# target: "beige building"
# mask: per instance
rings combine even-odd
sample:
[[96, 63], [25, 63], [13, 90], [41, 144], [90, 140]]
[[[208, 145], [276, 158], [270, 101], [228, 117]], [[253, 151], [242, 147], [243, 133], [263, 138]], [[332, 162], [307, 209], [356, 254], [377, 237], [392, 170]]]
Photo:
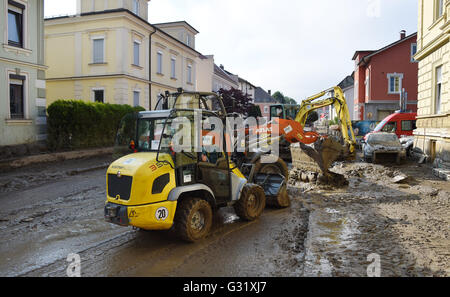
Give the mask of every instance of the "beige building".
[[[7, 158], [20, 155], [32, 150], [33, 144], [46, 139], [46, 90], [45, 73], [46, 67], [44, 61], [44, 0], [38, 0], [8, 0], [0, 0], [0, 115], [0, 158]], [[15, 153], [15, 149], [8, 146], [19, 147], [20, 153]]]
[[419, 61], [418, 96], [418, 107], [417, 128], [414, 133], [415, 137], [415, 150], [423, 154], [431, 161], [440, 166], [450, 166], [450, 95], [449, 91], [450, 51], [450, 44], [449, 40], [450, 34], [450, 0], [419, 0], [419, 15], [417, 45], [417, 52], [414, 58]]
[[47, 74], [47, 104], [59, 99], [70, 99], [119, 104], [139, 105], [147, 109], [154, 109], [159, 95], [167, 90], [173, 92], [180, 88], [191, 90], [196, 90], [196, 61], [199, 54], [194, 48], [197, 31], [185, 22], [181, 22], [151, 25], [148, 21], [148, 10], [149, 0], [77, 0], [77, 14], [73, 16], [56, 17], [45, 20], [46, 62], [49, 67]]

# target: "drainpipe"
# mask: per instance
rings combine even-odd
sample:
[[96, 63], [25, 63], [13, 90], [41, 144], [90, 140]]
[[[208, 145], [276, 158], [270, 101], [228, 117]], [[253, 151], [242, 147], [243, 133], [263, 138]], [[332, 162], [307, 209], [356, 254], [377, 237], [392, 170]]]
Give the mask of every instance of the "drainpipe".
[[149, 109], [151, 112], [152, 108], [152, 88], [151, 83], [152, 85], [152, 35], [156, 33], [156, 29], [154, 28], [153, 27], [154, 31], [149, 35]]

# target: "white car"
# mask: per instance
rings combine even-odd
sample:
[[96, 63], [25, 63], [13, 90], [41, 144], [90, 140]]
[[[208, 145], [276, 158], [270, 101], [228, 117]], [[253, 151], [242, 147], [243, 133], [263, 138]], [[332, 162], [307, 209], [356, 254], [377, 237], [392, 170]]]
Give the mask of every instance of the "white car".
[[378, 161], [385, 161], [389, 159], [395, 160], [396, 164], [400, 164], [401, 160], [406, 158], [406, 151], [400, 142], [396, 134], [390, 133], [378, 132], [368, 134], [362, 142], [363, 144], [363, 157], [366, 162], [371, 161], [375, 163]]

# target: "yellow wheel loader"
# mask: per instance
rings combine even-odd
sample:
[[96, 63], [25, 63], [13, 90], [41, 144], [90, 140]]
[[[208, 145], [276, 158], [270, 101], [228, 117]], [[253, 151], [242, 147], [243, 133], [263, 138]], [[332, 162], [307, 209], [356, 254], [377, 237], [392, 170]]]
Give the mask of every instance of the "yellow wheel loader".
[[211, 228], [213, 220], [213, 212], [223, 206], [233, 206], [238, 216], [245, 220], [255, 220], [260, 216], [266, 205], [266, 198], [280, 202], [275, 204], [280, 207], [289, 207], [289, 197], [286, 189], [287, 177], [287, 165], [280, 159], [275, 158], [275, 163], [269, 164], [262, 163], [260, 158], [253, 158], [237, 167], [229, 150], [230, 142], [224, 123], [227, 115], [221, 98], [215, 93], [184, 92], [180, 90], [176, 93], [166, 93], [156, 105], [159, 110], [143, 112], [127, 116], [123, 119], [118, 132], [116, 142], [118, 150], [128, 154], [118, 159], [110, 165], [107, 171], [107, 197], [104, 213], [106, 221], [123, 226], [131, 226], [146, 230], [174, 230], [184, 241], [195, 242], [207, 236]]

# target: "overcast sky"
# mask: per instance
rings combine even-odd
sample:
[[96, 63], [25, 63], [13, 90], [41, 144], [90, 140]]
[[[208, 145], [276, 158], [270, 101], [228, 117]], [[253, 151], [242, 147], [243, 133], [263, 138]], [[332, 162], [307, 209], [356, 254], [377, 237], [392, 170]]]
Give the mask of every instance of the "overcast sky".
[[[149, 4], [149, 23], [155, 23], [185, 20], [200, 32], [196, 37], [196, 49], [203, 54], [213, 54], [217, 65], [223, 64], [227, 70], [267, 90], [280, 91], [298, 101], [322, 90], [337, 84], [354, 70], [353, 55], [356, 50], [378, 49], [397, 40], [402, 29], [406, 30], [408, 35], [417, 31], [418, 11], [418, 0], [152, 0]], [[45, 0], [45, 15], [75, 14], [75, 0]]]

